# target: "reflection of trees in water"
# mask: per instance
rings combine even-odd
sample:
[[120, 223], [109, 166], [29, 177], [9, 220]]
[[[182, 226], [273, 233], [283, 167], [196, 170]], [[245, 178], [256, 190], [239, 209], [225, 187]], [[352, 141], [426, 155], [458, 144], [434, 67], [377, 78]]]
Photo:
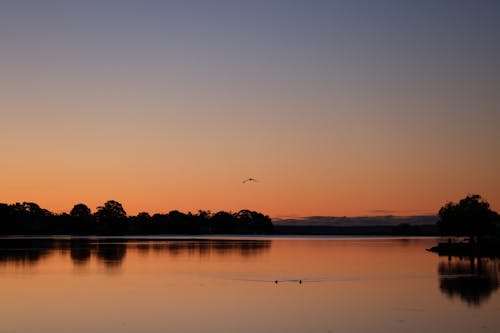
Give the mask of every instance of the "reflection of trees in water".
[[88, 239], [72, 239], [70, 242], [70, 255], [72, 260], [74, 264], [78, 265], [83, 264], [90, 260], [91, 256], [91, 250]]
[[103, 262], [108, 266], [115, 266], [120, 265], [125, 257], [127, 249], [127, 246], [125, 242], [111, 243], [102, 242], [97, 244], [97, 248], [95, 252], [98, 259], [99, 259]]
[[[249, 256], [258, 255], [265, 251], [270, 250], [272, 240], [232, 240], [228, 239], [218, 240], [201, 240], [169, 240], [162, 242], [154, 242], [150, 245], [152, 250], [158, 252], [167, 252], [171, 255], [193, 255], [206, 256], [210, 254], [223, 255], [232, 255]], [[141, 243], [136, 245], [137, 249], [144, 251], [144, 245]]]
[[7, 263], [23, 265], [33, 265], [41, 259], [49, 255], [53, 248], [53, 240], [49, 239], [11, 238], [13, 239], [2, 239], [0, 242], [0, 263]]
[[141, 243], [137, 245], [136, 244], [136, 248], [139, 253], [140, 254], [146, 256], [150, 253], [150, 246], [146, 243]]
[[246, 257], [256, 255], [269, 250], [271, 246], [271, 240], [232, 240], [228, 239], [220, 240], [154, 240], [90, 239], [84, 238], [60, 239], [0, 239], [0, 263], [11, 263], [25, 265], [34, 265], [40, 260], [56, 252], [69, 253], [72, 261], [75, 265], [82, 265], [90, 261], [93, 256], [111, 268], [121, 264], [126, 255], [127, 249], [133, 249], [145, 255], [151, 252], [165, 252], [171, 255], [194, 255], [205, 256], [213, 253], [217, 255], [227, 255], [234, 254]]
[[82, 265], [89, 262], [92, 257], [96, 257], [98, 261], [103, 263], [107, 266], [111, 267], [115, 267], [121, 264], [126, 255], [127, 249], [127, 241], [121, 241], [102, 239], [97, 240], [84, 238], [73, 238], [69, 242], [59, 243], [59, 249], [67, 249], [69, 248], [72, 261], [75, 265]]
[[499, 259], [481, 258], [471, 258], [463, 259], [454, 257], [445, 262], [441, 262], [438, 267], [440, 287], [442, 292], [451, 298], [458, 297], [467, 304], [473, 306], [480, 306], [482, 302], [489, 298], [492, 293], [499, 288]]

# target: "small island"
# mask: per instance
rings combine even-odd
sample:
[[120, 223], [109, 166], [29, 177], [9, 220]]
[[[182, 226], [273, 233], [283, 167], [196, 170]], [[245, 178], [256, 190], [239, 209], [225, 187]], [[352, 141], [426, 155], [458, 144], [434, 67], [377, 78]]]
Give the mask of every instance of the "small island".
[[499, 214], [491, 209], [489, 203], [478, 194], [467, 196], [457, 203], [449, 202], [440, 209], [437, 225], [442, 235], [449, 235], [463, 238], [454, 243], [450, 237], [447, 242], [443, 242], [427, 250], [444, 256], [493, 257], [500, 257], [500, 249]]

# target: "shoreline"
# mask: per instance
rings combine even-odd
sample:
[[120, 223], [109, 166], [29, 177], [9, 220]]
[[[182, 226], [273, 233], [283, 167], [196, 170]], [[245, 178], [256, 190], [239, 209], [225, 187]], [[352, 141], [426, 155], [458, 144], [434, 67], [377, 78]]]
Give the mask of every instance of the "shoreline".
[[357, 237], [440, 237], [436, 226], [430, 225], [417, 225], [404, 230], [397, 226], [317, 226], [274, 226], [274, 232], [270, 233], [173, 233], [127, 234], [110, 233], [108, 234], [46, 234], [42, 233], [38, 234], [6, 234], [0, 235], [1, 238], [8, 238], [12, 239], [17, 237], [28, 238], [59, 237], [82, 238], [105, 237], [144, 238], [150, 238], [159, 237], [163, 238], [168, 237], [196, 238], [203, 237], [263, 237], [310, 236], [334, 236]]

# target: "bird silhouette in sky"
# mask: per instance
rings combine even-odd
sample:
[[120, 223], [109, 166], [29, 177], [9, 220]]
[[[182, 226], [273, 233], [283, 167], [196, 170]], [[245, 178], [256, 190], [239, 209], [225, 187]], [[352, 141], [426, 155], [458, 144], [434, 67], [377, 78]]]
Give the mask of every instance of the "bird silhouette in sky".
[[249, 179], [244, 179], [246, 180], [242, 181], [242, 183], [253, 182], [258, 182], [256, 179], [252, 178], [247, 178]]

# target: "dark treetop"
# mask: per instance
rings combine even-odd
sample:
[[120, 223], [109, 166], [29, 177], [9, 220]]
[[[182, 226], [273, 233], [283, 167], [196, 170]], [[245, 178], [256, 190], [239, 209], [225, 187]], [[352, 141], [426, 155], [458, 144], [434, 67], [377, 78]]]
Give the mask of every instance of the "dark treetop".
[[439, 211], [439, 216], [438, 227], [443, 234], [458, 236], [467, 236], [472, 239], [488, 235], [495, 235], [497, 230], [499, 215], [490, 209], [490, 204], [479, 195], [476, 194], [465, 197], [457, 203], [450, 202], [444, 205]]
[[428, 250], [447, 256], [490, 257], [500, 257], [500, 250], [499, 215], [490, 209], [489, 203], [484, 200], [478, 195], [470, 195], [456, 203], [449, 202], [440, 209], [439, 214], [438, 228], [443, 235], [464, 236], [469, 238], [469, 242], [453, 242], [449, 238], [448, 242], [440, 243]]
[[209, 211], [199, 211], [196, 215], [190, 212], [186, 214], [175, 210], [165, 214], [156, 214], [152, 216], [144, 211], [134, 216], [128, 216], [120, 203], [111, 199], [103, 205], [98, 207], [94, 213], [84, 204], [80, 203], [75, 205], [70, 213], [55, 214], [41, 207], [35, 203], [27, 202], [12, 204], [6, 204], [0, 203], [0, 234], [7, 235], [53, 235], [57, 234], [80, 235], [121, 235], [164, 234], [266, 234], [273, 232], [273, 225], [269, 216], [251, 210], [242, 210], [236, 213], [232, 213], [221, 211], [213, 214]]

